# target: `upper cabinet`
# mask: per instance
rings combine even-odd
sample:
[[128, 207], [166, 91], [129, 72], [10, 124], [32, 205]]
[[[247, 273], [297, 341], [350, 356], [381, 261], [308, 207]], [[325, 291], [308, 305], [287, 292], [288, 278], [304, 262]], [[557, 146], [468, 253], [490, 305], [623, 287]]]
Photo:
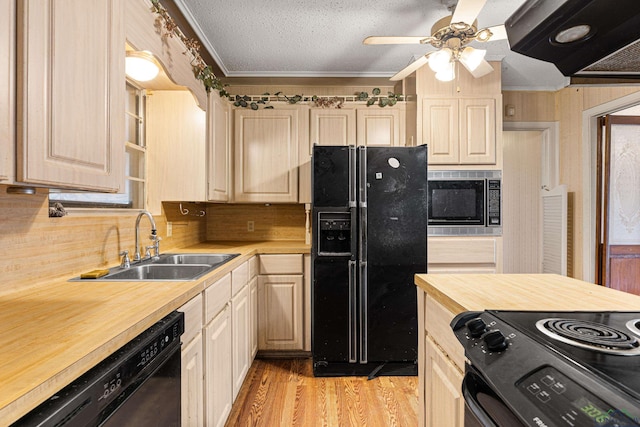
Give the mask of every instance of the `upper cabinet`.
[[356, 144], [360, 146], [395, 146], [404, 145], [403, 139], [401, 139], [401, 129], [403, 122], [401, 120], [400, 107], [363, 107], [356, 110], [357, 120]]
[[98, 0], [94, 1], [68, 0], [64, 2], [54, 2], [42, 0], [25, 0], [17, 2], [17, 181], [40, 185], [104, 191], [118, 191], [124, 186], [124, 121], [125, 113], [124, 68], [125, 47], [123, 0]]
[[231, 133], [230, 128], [231, 124], [230, 109], [229, 103], [222, 99], [216, 92], [210, 92], [208, 96], [207, 121], [208, 175], [207, 187], [208, 197], [208, 201], [225, 202], [229, 201], [230, 179], [230, 155]]
[[150, 91], [147, 96], [147, 157], [148, 161], [147, 172], [148, 186], [147, 209], [154, 213], [161, 213], [161, 201], [206, 201], [206, 113], [198, 107], [192, 93], [188, 91], [165, 90], [167, 91]]
[[482, 164], [496, 164], [496, 99], [475, 98], [454, 99], [424, 98], [422, 102], [422, 116], [423, 130], [422, 143], [428, 145], [429, 159], [429, 164], [461, 164], [465, 165]]
[[300, 108], [281, 108], [257, 110], [239, 109], [235, 110], [234, 122], [235, 128], [235, 188], [234, 197], [236, 202], [281, 203], [294, 203], [298, 201], [298, 157]]
[[0, 184], [11, 182], [14, 174], [13, 169], [15, 130], [15, 36], [15, 0], [0, 0], [0, 57], [5, 59], [0, 65]]
[[428, 162], [433, 166], [442, 165], [449, 168], [456, 165], [463, 167], [474, 167], [481, 164], [483, 168], [502, 168], [501, 143], [502, 117], [499, 113], [502, 109], [500, 62], [492, 62], [494, 71], [483, 77], [476, 79], [462, 67], [457, 78], [451, 82], [443, 82], [436, 80], [434, 74], [429, 67], [423, 67], [416, 72], [416, 90], [418, 99], [417, 112], [418, 120], [417, 124], [418, 144], [428, 144], [429, 157]]
[[[320, 145], [347, 145], [355, 143], [356, 135], [356, 110], [347, 108], [335, 109], [312, 108], [310, 111], [310, 143]], [[304, 150], [304, 153], [310, 154], [310, 150]]]

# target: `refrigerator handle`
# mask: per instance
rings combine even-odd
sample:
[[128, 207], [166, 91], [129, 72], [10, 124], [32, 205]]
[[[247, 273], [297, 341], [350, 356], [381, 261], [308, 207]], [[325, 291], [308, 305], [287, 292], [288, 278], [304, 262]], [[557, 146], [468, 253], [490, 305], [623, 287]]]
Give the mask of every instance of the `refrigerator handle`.
[[367, 288], [368, 284], [367, 271], [367, 223], [368, 219], [367, 206], [367, 155], [366, 147], [358, 147], [359, 162], [358, 177], [359, 199], [358, 235], [359, 271], [359, 316], [360, 358], [359, 362], [364, 364], [368, 362], [368, 296]]
[[357, 171], [356, 166], [356, 152], [355, 147], [349, 145], [348, 155], [349, 153], [349, 207], [354, 209], [357, 205], [357, 179], [356, 175]]
[[357, 323], [356, 319], [357, 305], [357, 290], [356, 267], [356, 261], [350, 260], [348, 264], [349, 270], [349, 363], [353, 363], [357, 362]]
[[359, 307], [360, 311], [359, 321], [360, 327], [360, 358], [359, 362], [362, 364], [368, 363], [368, 309], [367, 274], [367, 262], [360, 262], [360, 277], [359, 281], [360, 295], [360, 303]]

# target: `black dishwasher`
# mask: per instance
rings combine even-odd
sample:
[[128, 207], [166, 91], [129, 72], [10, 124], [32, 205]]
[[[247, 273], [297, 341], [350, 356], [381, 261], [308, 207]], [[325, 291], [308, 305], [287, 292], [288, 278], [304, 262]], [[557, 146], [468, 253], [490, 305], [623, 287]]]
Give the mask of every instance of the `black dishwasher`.
[[59, 426], [79, 427], [94, 426], [110, 427], [115, 426], [180, 426], [181, 383], [180, 337], [184, 331], [184, 315], [180, 312], [173, 312], [136, 337], [113, 354], [16, 422], [11, 426], [36, 426], [40, 427]]

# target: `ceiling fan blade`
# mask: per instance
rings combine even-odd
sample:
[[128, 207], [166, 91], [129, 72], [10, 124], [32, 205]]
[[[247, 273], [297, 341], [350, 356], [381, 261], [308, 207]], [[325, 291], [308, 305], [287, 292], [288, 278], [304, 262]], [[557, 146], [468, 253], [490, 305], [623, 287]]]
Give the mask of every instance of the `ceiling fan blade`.
[[473, 76], [475, 78], [479, 78], [484, 76], [494, 71], [493, 68], [490, 63], [483, 59], [480, 63], [473, 71], [468, 68], [463, 62], [461, 62]]
[[390, 78], [391, 81], [396, 81], [401, 80], [408, 76], [408, 75], [412, 73], [422, 66], [428, 63], [428, 58], [431, 52], [418, 58], [403, 69]]
[[484, 6], [487, 0], [459, 0], [452, 17], [451, 23], [456, 23], [463, 22], [470, 25], [474, 23], [478, 15]]
[[430, 37], [418, 36], [369, 36], [363, 40], [363, 44], [367, 45], [388, 44], [421, 44], [421, 42]]
[[492, 35], [488, 41], [493, 41], [498, 40], [507, 39], [507, 35], [505, 26], [503, 25], [499, 25], [486, 28], [491, 31]]

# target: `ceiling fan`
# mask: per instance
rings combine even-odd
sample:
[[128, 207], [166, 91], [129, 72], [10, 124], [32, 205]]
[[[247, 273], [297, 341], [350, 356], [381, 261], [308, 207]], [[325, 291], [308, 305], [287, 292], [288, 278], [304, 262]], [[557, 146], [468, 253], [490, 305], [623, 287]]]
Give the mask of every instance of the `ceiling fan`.
[[494, 70], [484, 58], [486, 50], [473, 48], [467, 45], [473, 41], [486, 42], [508, 38], [503, 24], [478, 30], [476, 18], [484, 6], [487, 0], [459, 0], [452, 15], [439, 20], [432, 26], [431, 36], [369, 36], [362, 42], [366, 45], [387, 44], [428, 44], [439, 50], [429, 52], [418, 58], [389, 79], [393, 81], [401, 80], [427, 63], [436, 74], [437, 79], [443, 81], [452, 81], [455, 77], [455, 63], [460, 62], [476, 78], [481, 77]]

